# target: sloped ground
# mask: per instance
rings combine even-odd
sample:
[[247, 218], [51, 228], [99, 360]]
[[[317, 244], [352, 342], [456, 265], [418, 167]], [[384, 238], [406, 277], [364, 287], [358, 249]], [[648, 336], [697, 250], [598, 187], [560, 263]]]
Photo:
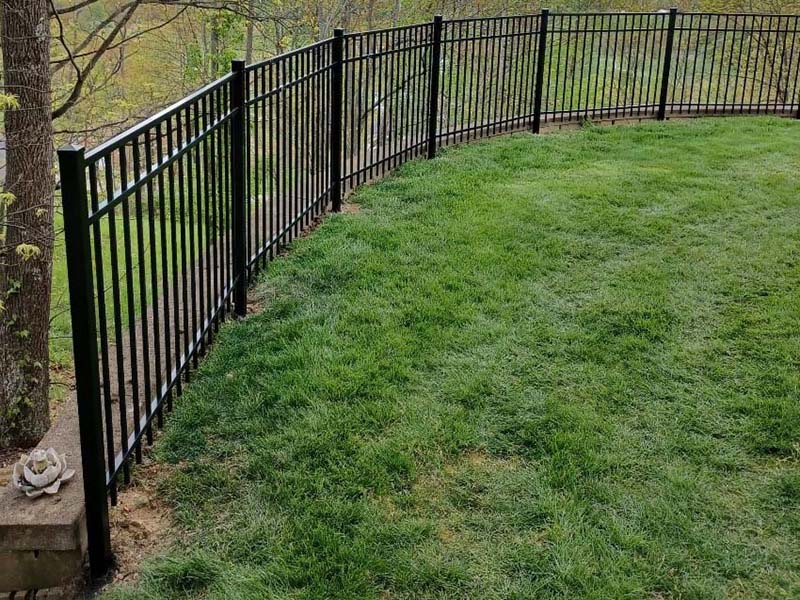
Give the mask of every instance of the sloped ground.
[[601, 129], [542, 137], [518, 136], [446, 151], [437, 161], [408, 164], [397, 177], [356, 194], [361, 210], [334, 216], [269, 268], [259, 288], [264, 312], [226, 328], [158, 444], [158, 460], [173, 464], [160, 488], [174, 508], [179, 534], [172, 549], [147, 561], [138, 584], [111, 588], [110, 598], [654, 598], [799, 598], [800, 592], [800, 122], [738, 118]]

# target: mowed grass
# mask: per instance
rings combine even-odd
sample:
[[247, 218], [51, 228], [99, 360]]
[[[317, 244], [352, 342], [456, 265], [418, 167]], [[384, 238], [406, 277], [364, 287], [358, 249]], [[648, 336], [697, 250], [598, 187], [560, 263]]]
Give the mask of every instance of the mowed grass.
[[358, 212], [333, 216], [269, 267], [257, 289], [264, 311], [227, 326], [178, 407], [157, 449], [157, 460], [171, 464], [161, 489], [176, 512], [173, 546], [146, 562], [138, 584], [111, 588], [109, 599], [192, 598], [540, 599], [799, 598], [800, 586], [800, 122], [773, 119], [734, 118], [576, 131], [540, 137], [521, 135], [445, 151], [434, 161], [408, 163], [395, 177], [357, 193]]

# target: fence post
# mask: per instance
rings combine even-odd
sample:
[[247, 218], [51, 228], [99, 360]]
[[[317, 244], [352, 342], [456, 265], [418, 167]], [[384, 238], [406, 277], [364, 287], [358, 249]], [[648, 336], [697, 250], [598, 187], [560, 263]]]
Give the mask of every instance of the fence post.
[[427, 158], [431, 159], [435, 157], [437, 144], [437, 134], [440, 68], [441, 56], [441, 43], [443, 19], [442, 15], [435, 15], [433, 22], [433, 40], [431, 54], [429, 81], [428, 126]]
[[549, 9], [544, 8], [540, 13], [539, 32], [535, 86], [534, 109], [534, 117], [532, 125], [532, 132], [536, 134], [540, 133], [543, 96], [543, 80], [545, 64], [546, 42], [548, 29]]
[[337, 212], [341, 211], [342, 191], [342, 119], [344, 52], [344, 30], [338, 27], [334, 32], [331, 50], [332, 52], [330, 106], [330, 136], [329, 140], [330, 146], [330, 182], [332, 211]]
[[246, 315], [247, 278], [246, 221], [245, 192], [246, 188], [245, 147], [245, 70], [246, 64], [244, 60], [232, 60], [231, 69], [233, 73], [231, 95], [231, 169], [232, 191], [232, 238], [233, 248], [232, 252], [234, 285], [233, 295], [234, 303], [234, 313], [241, 317]]
[[101, 412], [95, 310], [84, 154], [84, 148], [67, 145], [58, 150], [69, 288], [75, 375], [78, 411], [82, 470], [86, 515], [88, 546], [91, 575], [96, 578], [104, 575], [111, 563], [111, 550], [104, 452], [102, 410]]
[[657, 119], [662, 122], [666, 117], [666, 107], [668, 92], [671, 62], [678, 9], [674, 7], [670, 9], [669, 15], [668, 28], [665, 52], [662, 73], [662, 77], [659, 106], [658, 110]]

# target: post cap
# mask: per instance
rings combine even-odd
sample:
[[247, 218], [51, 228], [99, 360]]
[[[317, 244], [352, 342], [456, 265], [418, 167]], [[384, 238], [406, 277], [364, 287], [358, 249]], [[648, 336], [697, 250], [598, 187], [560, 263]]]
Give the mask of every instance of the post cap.
[[62, 154], [79, 153], [85, 150], [84, 146], [77, 144], [68, 143], [62, 146], [57, 149], [58, 154]]
[[233, 59], [231, 62], [231, 71], [241, 71], [245, 70], [246, 66], [246, 61], [243, 59]]
[[334, 38], [335, 37], [343, 37], [344, 35], [344, 29], [342, 28], [335, 28], [333, 31]]

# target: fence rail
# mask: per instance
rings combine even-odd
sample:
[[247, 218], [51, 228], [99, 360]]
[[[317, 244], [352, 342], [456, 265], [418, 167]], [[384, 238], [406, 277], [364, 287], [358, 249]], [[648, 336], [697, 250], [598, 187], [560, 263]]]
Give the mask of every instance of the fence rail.
[[118, 483], [130, 481], [130, 460], [141, 460], [143, 439], [149, 442], [225, 318], [246, 313], [246, 286], [255, 272], [328, 209], [339, 210], [343, 196], [418, 156], [433, 157], [437, 148], [491, 135], [579, 121], [719, 114], [778, 114], [800, 118], [798, 15], [680, 13], [675, 10], [656, 13], [569, 13], [447, 20], [437, 17], [431, 23], [356, 33], [335, 32], [335, 37], [250, 66], [235, 60], [229, 74], [89, 152], [73, 147], [59, 149], [90, 559], [93, 575], [103, 574], [109, 563], [108, 499], [115, 503]]

